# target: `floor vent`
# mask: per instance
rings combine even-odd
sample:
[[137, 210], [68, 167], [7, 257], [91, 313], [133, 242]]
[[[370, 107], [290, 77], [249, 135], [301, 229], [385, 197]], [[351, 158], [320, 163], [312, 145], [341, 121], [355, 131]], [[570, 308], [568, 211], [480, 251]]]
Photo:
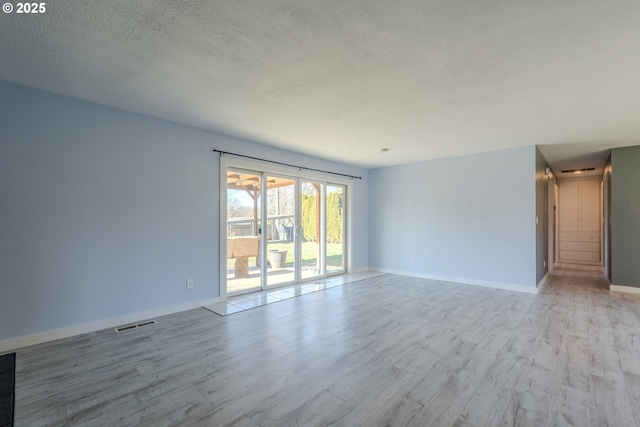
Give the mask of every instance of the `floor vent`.
[[118, 333], [140, 328], [146, 326], [154, 324], [156, 324], [156, 320], [150, 320], [152, 321], [148, 321], [136, 324], [129, 325], [117, 328], [114, 330]]

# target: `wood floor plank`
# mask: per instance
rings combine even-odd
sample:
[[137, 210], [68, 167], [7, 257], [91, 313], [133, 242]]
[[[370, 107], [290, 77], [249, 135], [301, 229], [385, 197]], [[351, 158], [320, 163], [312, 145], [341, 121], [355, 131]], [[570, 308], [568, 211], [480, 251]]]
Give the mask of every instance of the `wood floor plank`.
[[344, 404], [344, 401], [326, 390], [324, 390], [304, 402], [289, 412], [267, 424], [268, 427], [292, 427], [315, 426], [319, 424], [326, 415], [327, 412], [332, 412]]
[[449, 344], [434, 362], [428, 371], [423, 374], [416, 386], [405, 396], [415, 401], [424, 404], [430, 400], [442, 385], [446, 383], [447, 379], [468, 360], [469, 356], [476, 346], [476, 345], [463, 340], [457, 339]]
[[625, 373], [625, 378], [627, 386], [628, 394], [636, 423], [638, 425], [640, 425], [640, 376], [633, 374], [629, 373]]
[[627, 388], [624, 380], [604, 378], [592, 374], [591, 379], [592, 390], [591, 397], [591, 426], [609, 427], [618, 426], [631, 426], [635, 425], [635, 421]]
[[588, 339], [570, 334], [565, 334], [562, 344], [561, 350], [558, 356], [558, 369], [556, 377], [556, 382], [568, 387], [589, 393], [591, 388], [590, 385], [590, 371], [589, 344]]
[[619, 357], [615, 344], [614, 336], [604, 307], [595, 307], [590, 313], [589, 328], [590, 373], [605, 379], [609, 375], [614, 375], [619, 376], [621, 369]]
[[390, 398], [364, 422], [364, 425], [374, 427], [380, 426], [389, 427], [404, 427], [408, 425], [420, 416], [423, 406], [419, 403], [405, 397], [399, 394], [395, 394]]
[[28, 394], [22, 389], [16, 389], [16, 412], [30, 421], [34, 425], [46, 420], [45, 424], [63, 419], [72, 416], [77, 412], [83, 412], [115, 399], [130, 395], [134, 391], [148, 386], [148, 382], [141, 377], [134, 368], [113, 366], [108, 370], [104, 370], [97, 374], [89, 374], [90, 377], [69, 373], [68, 377], [60, 380], [57, 385], [50, 384], [44, 385], [46, 392], [38, 391], [32, 388]]
[[447, 426], [461, 423], [460, 415], [484, 379], [488, 370], [495, 362], [499, 355], [475, 350], [469, 356], [465, 363], [449, 376], [446, 382], [442, 384], [426, 403], [418, 416], [408, 424], [412, 427], [429, 426]]
[[578, 390], [559, 384], [555, 390], [552, 398], [546, 425], [550, 427], [561, 426], [586, 426], [591, 425], [590, 418], [590, 396], [588, 392]]
[[352, 389], [351, 394], [345, 397], [343, 404], [335, 410], [327, 414], [318, 425], [325, 426], [349, 426], [364, 425], [374, 411], [375, 412], [381, 407], [402, 388], [403, 383], [409, 378], [398, 369], [388, 369], [380, 370], [368, 380], [362, 380], [358, 385]]
[[637, 375], [640, 375], [640, 333], [635, 327], [633, 318], [619, 300], [615, 299], [611, 305], [607, 306], [607, 314], [611, 323], [611, 330], [616, 349], [623, 371]]
[[[326, 410], [338, 407], [345, 402], [333, 394], [326, 390], [319, 390], [319, 387], [311, 385], [301, 379], [297, 382], [294, 382], [264, 397], [260, 403], [252, 405], [253, 407], [246, 412], [246, 415], [256, 423], [261, 426], [270, 424], [277, 425], [277, 420], [282, 420], [287, 422], [294, 421], [299, 418], [314, 418], [309, 415], [315, 415], [313, 411], [317, 402], [314, 401], [322, 399], [324, 401]], [[297, 391], [291, 394], [292, 389]]]
[[503, 416], [516, 384], [524, 366], [525, 358], [507, 353], [500, 356], [496, 361], [489, 369], [483, 378], [475, 393], [469, 400], [460, 416], [459, 421], [475, 426], [493, 426], [498, 425]]
[[533, 350], [525, 364], [500, 423], [503, 426], [523, 425], [540, 426], [545, 424], [547, 417], [552, 394], [552, 389], [556, 375], [558, 362], [556, 345], [547, 341], [544, 337], [540, 336]]
[[509, 403], [501, 420], [499, 425], [502, 427], [513, 426], [527, 426], [536, 427], [545, 425], [549, 409], [548, 404], [551, 399], [551, 395], [525, 393], [516, 391], [511, 396]]
[[[225, 425], [245, 415], [253, 420], [252, 416], [256, 418], [265, 411], [268, 404], [276, 405], [287, 398], [287, 393], [297, 400], [300, 383], [300, 379], [293, 375], [273, 375], [268, 373], [260, 376], [244, 376], [234, 383], [222, 388], [212, 388], [203, 392], [204, 396], [214, 408], [207, 415], [207, 419], [214, 425]], [[289, 411], [299, 405], [291, 403]], [[264, 416], [265, 420], [269, 414]]]
[[201, 308], [156, 318], [157, 324], [124, 333], [106, 330], [16, 350], [16, 425], [41, 426], [167, 425], [256, 427], [297, 425], [374, 426], [469, 426], [524, 425], [636, 426], [640, 416], [640, 295], [615, 294], [604, 290], [602, 278], [563, 273], [551, 274], [543, 292], [537, 295], [386, 274], [308, 294], [223, 317]]
[[538, 312], [532, 313], [530, 312], [525, 314], [521, 320], [517, 325], [517, 333], [512, 333], [503, 346], [503, 350], [510, 353], [521, 356], [525, 356], [529, 355], [540, 333], [540, 324], [544, 322], [547, 315], [547, 312]]
[[507, 344], [508, 341], [515, 332], [517, 328], [524, 316], [525, 311], [521, 311], [520, 307], [510, 309], [503, 313], [497, 321], [500, 327], [491, 327], [488, 332], [478, 344], [479, 348], [482, 350], [490, 352], [502, 352]]

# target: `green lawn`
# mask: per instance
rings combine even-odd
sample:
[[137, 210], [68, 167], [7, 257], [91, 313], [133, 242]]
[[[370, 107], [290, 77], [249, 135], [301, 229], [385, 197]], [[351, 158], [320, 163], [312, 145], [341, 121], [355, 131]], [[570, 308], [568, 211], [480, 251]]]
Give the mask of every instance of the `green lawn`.
[[[302, 242], [302, 264], [304, 265], [315, 264], [318, 256], [319, 246], [316, 242]], [[328, 243], [326, 248], [327, 256], [327, 264], [330, 265], [341, 264], [342, 252], [342, 243]], [[294, 258], [293, 242], [288, 243], [268, 243], [267, 248], [269, 250], [288, 250], [286, 264], [288, 266], [293, 266]]]
[[[318, 254], [317, 253], [319, 249], [317, 243], [313, 242], [302, 242], [302, 265], [315, 265]], [[342, 262], [342, 243], [328, 243], [326, 248], [327, 254], [327, 266], [341, 266]], [[294, 263], [294, 257], [293, 242], [285, 243], [269, 243], [267, 245], [267, 250], [287, 250], [286, 266], [292, 267]], [[235, 259], [229, 259], [227, 263], [227, 268], [230, 269], [234, 268]], [[255, 258], [249, 258], [249, 266], [255, 265]]]

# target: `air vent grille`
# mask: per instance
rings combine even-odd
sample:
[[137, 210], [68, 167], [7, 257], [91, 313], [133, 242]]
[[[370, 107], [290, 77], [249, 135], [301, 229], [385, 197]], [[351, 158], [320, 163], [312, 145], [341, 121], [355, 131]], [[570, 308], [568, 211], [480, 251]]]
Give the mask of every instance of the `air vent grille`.
[[129, 325], [116, 328], [115, 331], [119, 333], [131, 330], [140, 328], [146, 326], [156, 324], [156, 320], [150, 320], [152, 321], [148, 321], [136, 324]]
[[567, 170], [562, 170], [562, 173], [579, 173], [581, 172], [592, 171], [596, 169], [593, 167], [590, 168], [575, 169]]

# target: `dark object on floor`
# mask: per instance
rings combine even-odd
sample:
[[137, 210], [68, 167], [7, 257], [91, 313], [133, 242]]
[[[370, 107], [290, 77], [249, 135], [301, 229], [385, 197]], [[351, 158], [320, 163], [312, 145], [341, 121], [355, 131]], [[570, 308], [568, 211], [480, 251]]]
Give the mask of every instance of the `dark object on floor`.
[[15, 377], [15, 353], [0, 356], [0, 427], [13, 427], [14, 413], [14, 399]]

